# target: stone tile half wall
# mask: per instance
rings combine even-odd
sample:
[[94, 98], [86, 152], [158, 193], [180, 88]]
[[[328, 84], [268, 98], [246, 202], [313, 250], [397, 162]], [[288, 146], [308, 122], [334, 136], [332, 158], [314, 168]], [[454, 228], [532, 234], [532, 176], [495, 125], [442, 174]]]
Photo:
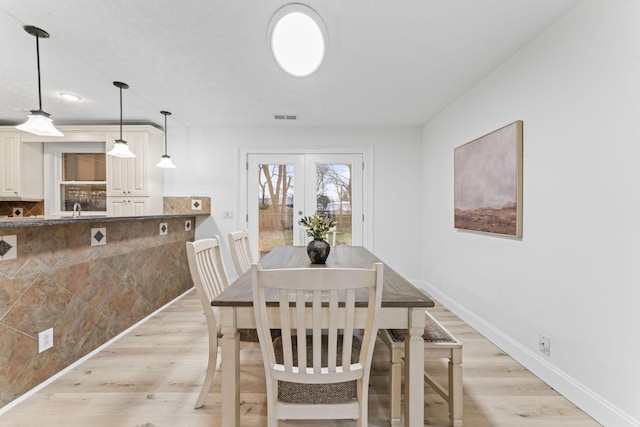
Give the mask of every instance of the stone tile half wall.
[[[19, 228], [0, 228], [0, 235], [17, 235], [17, 258], [0, 261], [0, 408], [60, 371], [187, 290], [192, 286], [186, 254], [185, 242], [194, 238], [194, 227], [185, 227], [185, 220], [195, 224], [195, 218], [182, 217], [101, 222], [81, 222], [70, 224], [35, 226]], [[50, 349], [38, 354], [38, 333], [53, 327], [54, 346]], [[92, 229], [106, 230], [104, 244], [91, 246]], [[166, 224], [167, 234], [160, 235], [160, 223]]]

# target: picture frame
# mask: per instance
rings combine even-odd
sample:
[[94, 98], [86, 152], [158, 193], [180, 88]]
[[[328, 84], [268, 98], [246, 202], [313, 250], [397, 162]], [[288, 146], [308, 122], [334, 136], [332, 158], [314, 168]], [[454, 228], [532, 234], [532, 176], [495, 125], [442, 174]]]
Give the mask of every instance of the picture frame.
[[519, 120], [469, 142], [454, 149], [454, 225], [456, 229], [491, 233], [521, 238], [522, 232], [523, 175], [522, 170], [523, 146], [523, 121]]

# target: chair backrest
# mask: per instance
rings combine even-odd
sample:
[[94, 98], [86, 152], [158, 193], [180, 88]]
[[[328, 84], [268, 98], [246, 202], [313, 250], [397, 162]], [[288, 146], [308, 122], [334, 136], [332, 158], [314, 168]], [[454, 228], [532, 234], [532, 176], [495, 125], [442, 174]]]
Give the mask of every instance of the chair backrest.
[[243, 274], [251, 268], [251, 264], [254, 262], [249, 243], [248, 232], [247, 230], [232, 232], [228, 233], [229, 246], [235, 268], [238, 275], [239, 276]]
[[331, 240], [331, 246], [336, 246], [336, 241], [337, 227], [331, 227], [327, 233], [326, 238], [328, 241], [330, 233], [332, 237]]
[[[274, 380], [308, 384], [322, 384], [361, 380], [367, 389], [372, 354], [377, 332], [377, 318], [381, 303], [383, 268], [383, 263], [375, 263], [371, 269], [315, 268], [263, 270], [259, 264], [252, 264], [252, 280], [253, 300], [257, 329], [264, 360], [267, 384]], [[361, 327], [356, 324], [356, 294], [365, 296], [368, 291], [367, 317], [358, 360], [352, 361], [352, 346], [354, 342], [354, 332]], [[282, 363], [277, 363], [270, 329], [280, 329], [282, 337]], [[267, 295], [278, 298], [277, 311], [267, 309]], [[292, 330], [295, 335], [297, 354], [292, 351]], [[312, 350], [312, 355], [307, 355], [307, 348]], [[341, 346], [341, 357], [337, 352]]]
[[210, 302], [225, 289], [229, 286], [228, 278], [226, 273], [221, 255], [220, 246], [220, 239], [217, 235], [212, 238], [208, 238], [186, 243], [187, 254], [190, 271], [193, 282], [202, 304], [210, 327], [215, 325], [215, 320]]

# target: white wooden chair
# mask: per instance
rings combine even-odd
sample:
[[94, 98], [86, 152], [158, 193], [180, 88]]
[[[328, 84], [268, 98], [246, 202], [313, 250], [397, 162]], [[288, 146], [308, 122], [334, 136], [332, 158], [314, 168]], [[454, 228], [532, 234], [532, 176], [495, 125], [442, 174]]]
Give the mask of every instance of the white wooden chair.
[[[377, 318], [381, 303], [383, 263], [376, 263], [369, 269], [350, 269], [318, 268], [263, 270], [259, 264], [252, 264], [252, 287], [256, 324], [264, 361], [267, 390], [267, 427], [276, 427], [279, 419], [356, 419], [358, 427], [367, 427], [368, 390], [371, 361], [377, 330]], [[369, 291], [366, 325], [361, 335], [354, 329], [355, 307], [355, 293]], [[278, 296], [277, 311], [268, 312], [265, 295]], [[269, 332], [271, 328], [279, 328], [282, 336], [272, 341]]]
[[[221, 335], [215, 313], [210, 302], [225, 289], [229, 286], [229, 282], [224, 265], [220, 249], [220, 237], [216, 235], [212, 238], [208, 238], [186, 243], [188, 261], [192, 279], [203, 308], [207, 322], [209, 338], [209, 359], [204, 382], [199, 396], [195, 405], [196, 409], [202, 407], [212, 385], [217, 367], [218, 339]], [[239, 329], [240, 341], [247, 342], [257, 342], [257, 337], [255, 329]]]
[[228, 235], [229, 246], [235, 268], [238, 276], [240, 276], [250, 269], [252, 263], [254, 262], [249, 243], [248, 234], [247, 229], [242, 231], [230, 232]]
[[337, 228], [335, 227], [333, 227], [327, 232], [326, 239], [329, 240], [329, 235], [331, 235], [331, 246], [336, 246], [336, 242]]
[[[424, 375], [425, 382], [429, 385], [448, 403], [450, 423], [452, 427], [461, 427], [463, 423], [462, 344], [451, 334], [427, 311], [423, 336], [425, 352], [425, 358], [439, 358], [448, 359], [448, 387], [441, 386], [430, 373], [425, 370]], [[392, 425], [400, 423], [401, 413], [401, 372], [404, 355], [406, 330], [398, 329], [383, 329], [378, 332], [379, 336], [389, 349], [390, 355], [389, 386], [390, 414]]]

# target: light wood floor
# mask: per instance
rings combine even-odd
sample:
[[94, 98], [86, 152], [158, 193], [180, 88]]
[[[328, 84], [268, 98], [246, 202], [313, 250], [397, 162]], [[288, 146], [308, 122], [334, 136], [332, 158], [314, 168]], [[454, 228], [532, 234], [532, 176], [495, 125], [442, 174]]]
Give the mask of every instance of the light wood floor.
[[[194, 291], [190, 293], [111, 345], [10, 410], [0, 416], [0, 425], [6, 427], [53, 426], [76, 427], [153, 427], [168, 426], [191, 427], [220, 425], [220, 375], [216, 376], [214, 387], [203, 408], [194, 411], [193, 406], [199, 392], [206, 365], [207, 344], [206, 321]], [[464, 424], [468, 427], [588, 427], [600, 425], [444, 308], [439, 306], [430, 311], [463, 342], [464, 408]], [[265, 422], [265, 387], [260, 350], [256, 347], [241, 350], [241, 426], [263, 426]], [[388, 426], [387, 361], [388, 353], [380, 341], [376, 347], [373, 364], [369, 405], [370, 426]], [[443, 427], [448, 425], [447, 405], [427, 387], [425, 402], [425, 425]], [[352, 421], [292, 422], [282, 422], [281, 426], [354, 426]], [[436, 362], [430, 369], [445, 373], [445, 366]]]

